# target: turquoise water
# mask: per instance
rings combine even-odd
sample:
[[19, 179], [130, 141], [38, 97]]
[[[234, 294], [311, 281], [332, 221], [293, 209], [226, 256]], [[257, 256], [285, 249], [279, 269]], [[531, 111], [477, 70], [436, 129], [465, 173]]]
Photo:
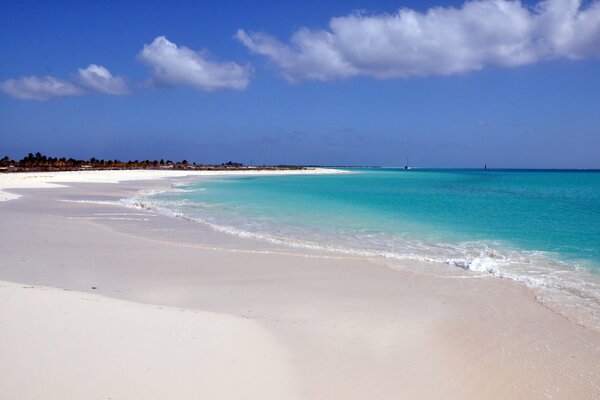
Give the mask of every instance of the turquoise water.
[[568, 295], [587, 299], [584, 306], [600, 313], [600, 219], [600, 173], [579, 171], [447, 170], [352, 169], [350, 174], [221, 178], [208, 179], [154, 196], [151, 201], [162, 209], [169, 209], [228, 233], [254, 237], [295, 246], [385, 257], [398, 265], [414, 260], [439, 262], [518, 280], [561, 296]]

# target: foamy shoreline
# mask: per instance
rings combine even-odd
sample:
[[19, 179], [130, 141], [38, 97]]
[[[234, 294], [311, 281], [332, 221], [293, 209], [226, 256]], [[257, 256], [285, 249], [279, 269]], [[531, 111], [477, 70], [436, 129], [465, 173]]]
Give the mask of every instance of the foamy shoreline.
[[[174, 398], [286, 398], [320, 399], [324, 398], [523, 399], [593, 399], [600, 396], [600, 335], [566, 320], [537, 303], [528, 290], [507, 280], [478, 277], [459, 269], [392, 270], [365, 258], [341, 257], [305, 257], [275, 252], [254, 252], [248, 243], [208, 229], [188, 237], [179, 235], [190, 223], [147, 211], [111, 205], [125, 194], [156, 187], [156, 181], [141, 182], [139, 173], [121, 180], [127, 183], [101, 183], [110, 177], [85, 176], [88, 181], [49, 176], [27, 178], [22, 185], [52, 185], [54, 190], [32, 189], [18, 201], [0, 202], [0, 282], [0, 293], [0, 354], [10, 354], [0, 359], [0, 387], [13, 398]], [[106, 203], [65, 202], [61, 200], [94, 199], [99, 195]], [[58, 182], [73, 182], [73, 187], [53, 186]], [[0, 179], [0, 189], [11, 190]], [[207, 239], [219, 246], [203, 245]]]
[[[172, 188], [160, 188], [142, 192], [133, 197], [121, 200], [118, 204], [179, 218], [209, 227], [215, 231], [245, 239], [253, 239], [299, 251], [322, 252], [338, 256], [378, 258], [393, 268], [398, 264], [443, 264], [468, 270], [474, 273], [519, 282], [532, 290], [540, 303], [577, 324], [600, 331], [600, 310], [598, 306], [600, 297], [600, 278], [582, 268], [572, 268], [561, 260], [541, 251], [520, 249], [497, 243], [471, 241], [458, 243], [430, 242], [406, 238], [397, 239], [392, 245], [388, 240], [385, 247], [365, 246], [358, 240], [351, 242], [352, 238], [344, 237], [342, 231], [333, 235], [317, 236], [309, 229], [299, 233], [281, 225], [268, 226], [259, 223], [246, 224], [242, 221], [238, 223], [216, 218], [210, 205], [205, 210], [203, 205], [188, 201], [185, 196], [195, 190], [172, 184]], [[154, 195], [163, 193], [182, 194], [183, 198], [163, 201]], [[252, 226], [259, 226], [259, 230], [252, 230]], [[206, 188], [199, 187], [200, 192]]]

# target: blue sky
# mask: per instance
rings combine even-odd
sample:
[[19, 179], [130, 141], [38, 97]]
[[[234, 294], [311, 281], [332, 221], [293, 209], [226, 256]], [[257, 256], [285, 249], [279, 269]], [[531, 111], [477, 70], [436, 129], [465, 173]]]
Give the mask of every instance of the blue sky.
[[542, 3], [485, 0], [471, 3], [432, 1], [288, 1], [54, 2], [0, 1], [0, 153], [19, 159], [32, 150], [60, 156], [136, 159], [171, 158], [216, 163], [232, 160], [256, 164], [403, 165], [408, 157], [412, 165], [438, 167], [478, 167], [484, 164], [497, 167], [600, 168], [600, 5], [598, 1], [552, 0]]

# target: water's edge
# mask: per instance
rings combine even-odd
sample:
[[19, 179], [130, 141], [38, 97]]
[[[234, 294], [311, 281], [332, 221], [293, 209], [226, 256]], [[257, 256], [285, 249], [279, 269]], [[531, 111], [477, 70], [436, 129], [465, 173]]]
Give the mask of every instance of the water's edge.
[[423, 263], [444, 264], [519, 282], [532, 289], [537, 300], [543, 305], [576, 323], [600, 331], [600, 277], [582, 268], [574, 269], [544, 251], [527, 251], [503, 247], [497, 243], [487, 243], [479, 241], [463, 242], [459, 245], [446, 243], [436, 243], [434, 248], [429, 244], [407, 238], [400, 248], [394, 242], [395, 247], [388, 249], [351, 246], [352, 242], [343, 243], [325, 240], [322, 236], [315, 240], [305, 236], [286, 236], [284, 231], [273, 233], [245, 230], [235, 226], [216, 223], [200, 216], [186, 213], [184, 208], [162, 202], [160, 198], [161, 194], [182, 191], [181, 185], [172, 185], [170, 189], [157, 191], [142, 191], [133, 197], [121, 200], [120, 204], [127, 207], [148, 210], [164, 215], [184, 219], [193, 223], [199, 223], [215, 231], [242, 238], [259, 240], [267, 243], [299, 249], [319, 251], [335, 254], [359, 257], [379, 258], [386, 264], [392, 267]]

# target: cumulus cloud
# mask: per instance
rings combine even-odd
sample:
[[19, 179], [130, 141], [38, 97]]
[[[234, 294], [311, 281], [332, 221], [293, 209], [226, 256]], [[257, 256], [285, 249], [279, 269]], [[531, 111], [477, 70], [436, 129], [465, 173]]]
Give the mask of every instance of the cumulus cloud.
[[234, 62], [219, 62], [209, 59], [204, 52], [197, 52], [186, 47], [176, 45], [168, 40], [163, 36], [159, 36], [150, 44], [146, 44], [137, 58], [151, 69], [153, 83], [157, 85], [170, 86], [182, 85], [191, 87], [198, 90], [211, 91], [221, 89], [227, 89], [242, 90], [246, 89], [249, 83], [252, 70], [249, 65], [242, 66]]
[[125, 95], [131, 93], [126, 83], [123, 78], [114, 76], [105, 68], [101, 66], [93, 64], [90, 64], [87, 68], [78, 70], [78, 80], [81, 85], [90, 90], [101, 93], [113, 95]]
[[23, 77], [18, 79], [10, 79], [0, 83], [0, 91], [18, 99], [44, 101], [59, 97], [70, 96], [78, 96], [86, 94], [90, 91], [113, 95], [122, 95], [131, 93], [122, 77], [115, 77], [105, 68], [99, 65], [91, 64], [87, 68], [78, 70], [78, 75], [72, 82], [49, 76], [40, 77], [36, 76]]
[[0, 90], [9, 95], [16, 98], [26, 100], [34, 100], [43, 101], [58, 97], [69, 96], [78, 96], [84, 94], [83, 90], [69, 82], [49, 76], [39, 77], [33, 76], [16, 79], [10, 79], [0, 83]]
[[328, 29], [314, 30], [303, 28], [295, 32], [287, 44], [265, 33], [249, 32], [239, 29], [235, 37], [252, 52], [266, 57], [278, 67], [285, 78], [292, 82], [300, 80], [330, 80], [363, 75], [382, 78], [461, 74], [491, 66], [514, 67], [557, 58], [577, 59], [600, 56], [600, 0], [595, 0], [583, 8], [581, 0], [545, 0], [530, 8], [519, 1], [496, 0], [467, 1], [461, 8], [435, 7], [422, 13], [405, 8], [393, 14], [368, 15], [358, 12], [330, 20]]

